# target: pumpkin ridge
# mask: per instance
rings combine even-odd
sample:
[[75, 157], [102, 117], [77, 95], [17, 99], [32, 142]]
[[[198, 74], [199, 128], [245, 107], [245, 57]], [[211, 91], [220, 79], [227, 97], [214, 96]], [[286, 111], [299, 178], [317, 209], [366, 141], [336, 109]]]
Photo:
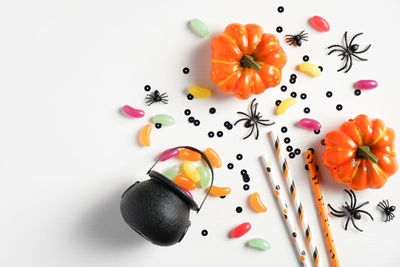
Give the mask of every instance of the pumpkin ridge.
[[360, 129], [356, 123], [354, 122], [355, 129], [358, 136], [359, 136], [360, 142], [359, 146], [362, 145], [363, 145], [363, 140]]
[[235, 71], [222, 81], [221, 80], [218, 84], [219, 86], [223, 86], [227, 81], [239, 72], [243, 71], [241, 70], [243, 69], [240, 69]]
[[360, 164], [361, 164], [361, 160], [359, 158], [357, 161], [357, 165], [354, 170], [352, 175], [348, 183], [346, 184], [348, 185], [352, 183], [354, 178], [355, 178], [356, 174], [358, 173]]
[[388, 179], [389, 175], [381, 169], [379, 165], [371, 162], [374, 167], [385, 179], [386, 180]]
[[340, 147], [330, 146], [326, 146], [327, 151], [328, 150], [339, 151], [350, 151], [354, 152], [356, 150], [351, 149], [347, 149]]
[[214, 63], [218, 63], [230, 65], [235, 64], [240, 64], [236, 61], [228, 61], [224, 60], [212, 59], [213, 64]]
[[370, 146], [373, 146], [381, 140], [379, 139], [382, 139], [387, 133], [387, 129], [385, 126], [385, 128], [381, 134], [372, 142]]

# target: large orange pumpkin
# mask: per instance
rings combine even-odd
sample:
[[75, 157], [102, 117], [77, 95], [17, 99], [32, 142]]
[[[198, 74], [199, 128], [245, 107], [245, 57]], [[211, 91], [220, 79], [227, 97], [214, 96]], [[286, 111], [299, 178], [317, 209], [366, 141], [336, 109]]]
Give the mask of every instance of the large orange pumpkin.
[[394, 142], [395, 136], [394, 130], [386, 127], [383, 121], [379, 119], [370, 120], [367, 115], [358, 115], [355, 119], [344, 122], [338, 130], [334, 130], [328, 133], [325, 138], [326, 149], [321, 160], [325, 166], [330, 169], [333, 179], [338, 182], [346, 184], [351, 188], [357, 190], [362, 190], [366, 188], [379, 188], [383, 186], [388, 178], [396, 172], [398, 167], [396, 159]]
[[211, 78], [220, 88], [225, 93], [232, 93], [237, 97], [241, 99], [247, 99], [253, 94], [259, 94], [265, 91], [268, 87], [273, 87], [279, 84], [281, 80], [281, 71], [286, 62], [286, 55], [281, 47], [277, 38], [273, 34], [264, 33], [262, 28], [258, 25], [254, 24], [241, 25], [236, 22], [227, 26], [224, 32], [214, 37], [211, 42], [212, 54], [212, 63]]

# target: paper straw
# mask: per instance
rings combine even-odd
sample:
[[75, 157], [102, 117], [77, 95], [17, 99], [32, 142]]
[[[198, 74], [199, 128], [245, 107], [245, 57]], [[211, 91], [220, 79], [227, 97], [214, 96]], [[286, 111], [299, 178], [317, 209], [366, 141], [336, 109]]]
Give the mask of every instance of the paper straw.
[[318, 207], [320, 215], [320, 220], [323, 227], [327, 251], [329, 256], [332, 267], [339, 267], [340, 265], [338, 259], [330, 226], [328, 219], [327, 211], [325, 205], [320, 186], [320, 181], [315, 165], [314, 157], [312, 151], [309, 150], [304, 153], [306, 162], [309, 170], [309, 176], [311, 180], [313, 187], [315, 195], [315, 201]]
[[291, 199], [294, 206], [297, 212], [298, 224], [302, 226], [303, 234], [307, 244], [311, 251], [312, 256], [313, 260], [315, 266], [323, 266], [319, 262], [319, 253], [314, 241], [313, 238], [310, 226], [309, 225], [304, 214], [304, 209], [298, 193], [293, 179], [289, 171], [289, 167], [286, 158], [285, 152], [281, 149], [281, 145], [278, 137], [274, 131], [269, 132], [269, 136], [274, 148], [277, 159], [284, 175], [284, 180], [286, 181], [286, 185], [291, 194]]
[[288, 215], [289, 211], [288, 205], [282, 199], [280, 195], [280, 191], [281, 187], [277, 181], [270, 165], [270, 163], [266, 159], [264, 155], [261, 158], [264, 168], [266, 175], [269, 179], [271, 189], [276, 198], [280, 212], [284, 220], [288, 231], [289, 237], [293, 242], [295, 246], [299, 261], [301, 262], [303, 266], [310, 266], [306, 260], [307, 255], [306, 250], [304, 246], [301, 242], [297, 242], [297, 230], [296, 226]]

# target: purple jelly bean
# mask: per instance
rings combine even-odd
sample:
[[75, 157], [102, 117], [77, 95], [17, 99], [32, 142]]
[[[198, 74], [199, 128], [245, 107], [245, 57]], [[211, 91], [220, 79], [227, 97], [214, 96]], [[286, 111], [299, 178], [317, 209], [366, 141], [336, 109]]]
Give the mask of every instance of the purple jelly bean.
[[123, 106], [123, 108], [124, 112], [128, 115], [136, 118], [140, 118], [144, 116], [145, 114], [146, 113], [142, 110], [133, 108], [131, 106], [127, 105]]
[[313, 119], [308, 118], [304, 118], [299, 121], [299, 124], [303, 127], [314, 130], [320, 130], [321, 128], [321, 124], [317, 121]]
[[192, 196], [191, 192], [186, 189], [181, 187], [183, 190], [184, 191], [193, 199], [193, 194]]
[[[166, 149], [168, 150], [163, 151], [159, 156], [160, 161], [165, 161], [169, 159], [178, 155], [179, 151], [178, 149], [171, 150], [170, 152], [166, 153], [166, 152], [171, 149]], [[167, 154], [164, 154], [165, 153]]]
[[376, 88], [378, 85], [377, 81], [373, 80], [360, 80], [356, 82], [354, 86], [355, 86], [355, 88], [363, 90], [367, 90]]

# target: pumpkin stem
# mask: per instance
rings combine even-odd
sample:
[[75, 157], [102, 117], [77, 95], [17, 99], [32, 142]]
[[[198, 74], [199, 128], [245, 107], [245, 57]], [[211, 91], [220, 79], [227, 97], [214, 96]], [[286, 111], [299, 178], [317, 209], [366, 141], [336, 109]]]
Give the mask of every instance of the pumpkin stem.
[[370, 150], [370, 147], [365, 145], [361, 145], [363, 146], [358, 146], [356, 153], [356, 156], [359, 158], [363, 159], [367, 159], [371, 160], [374, 164], [378, 163], [378, 157], [373, 154]]
[[257, 70], [259, 70], [261, 69], [261, 65], [256, 62], [254, 58], [250, 55], [243, 55], [242, 59], [240, 61], [241, 66], [245, 67], [246, 68], [253, 68]]

